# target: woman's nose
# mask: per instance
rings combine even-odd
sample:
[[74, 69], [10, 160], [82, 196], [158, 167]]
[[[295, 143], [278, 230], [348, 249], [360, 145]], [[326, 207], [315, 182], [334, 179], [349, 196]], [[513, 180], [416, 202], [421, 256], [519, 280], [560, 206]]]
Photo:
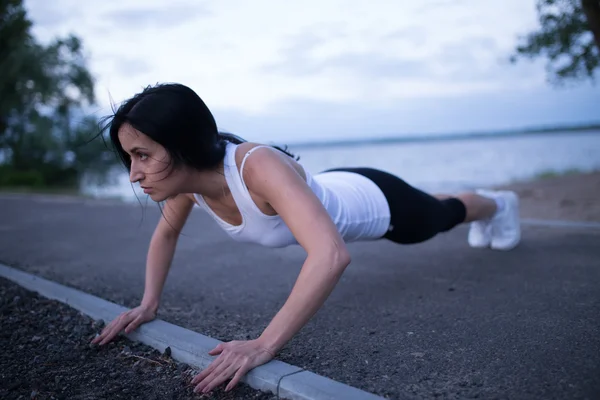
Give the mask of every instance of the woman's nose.
[[133, 183], [140, 181], [143, 177], [143, 174], [139, 169], [135, 168], [132, 166], [130, 173], [130, 181]]

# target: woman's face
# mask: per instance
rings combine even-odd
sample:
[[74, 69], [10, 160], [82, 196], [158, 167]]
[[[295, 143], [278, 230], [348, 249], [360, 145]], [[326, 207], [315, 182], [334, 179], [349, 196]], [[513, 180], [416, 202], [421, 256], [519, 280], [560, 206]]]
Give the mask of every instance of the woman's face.
[[126, 123], [119, 128], [118, 137], [121, 145], [124, 150], [129, 156], [131, 160], [130, 180], [132, 183], [139, 182], [140, 186], [151, 199], [157, 202], [163, 201], [170, 197], [178, 194], [178, 188], [181, 187], [180, 177], [170, 164], [170, 158], [168, 153], [165, 148], [141, 132], [137, 130], [130, 125]]

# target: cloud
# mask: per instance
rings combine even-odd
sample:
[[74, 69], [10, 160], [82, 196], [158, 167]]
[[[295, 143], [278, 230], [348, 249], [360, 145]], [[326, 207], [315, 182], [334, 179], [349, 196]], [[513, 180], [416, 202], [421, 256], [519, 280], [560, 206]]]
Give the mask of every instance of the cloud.
[[437, 51], [431, 55], [429, 62], [430, 66], [429, 70], [434, 78], [440, 81], [460, 83], [488, 82], [496, 90], [502, 90], [507, 86], [526, 88], [532, 85], [543, 86], [544, 75], [539, 72], [543, 70], [539, 60], [528, 64], [514, 65], [509, 62], [509, 52], [499, 44], [497, 39], [490, 36], [475, 36], [467, 40], [447, 42], [441, 45]]
[[57, 7], [53, 2], [47, 1], [41, 1], [33, 7], [27, 8], [28, 15], [34, 22], [34, 28], [52, 29], [79, 17], [81, 13], [61, 7]]
[[287, 45], [281, 49], [280, 61], [263, 65], [258, 69], [262, 72], [271, 73], [280, 73], [293, 76], [308, 75], [316, 73], [320, 70], [317, 60], [313, 60], [313, 51], [326, 41], [323, 36], [313, 33], [295, 35], [287, 40]]
[[171, 3], [170, 5], [160, 6], [132, 8], [121, 8], [108, 11], [102, 17], [110, 21], [121, 29], [158, 28], [167, 28], [183, 24], [195, 20], [199, 17], [207, 17], [212, 14], [204, 7], [196, 3], [182, 4], [175, 4]]
[[137, 74], [144, 74], [148, 73], [152, 71], [152, 66], [146, 61], [140, 58], [137, 58], [124, 56], [118, 57], [113, 57], [114, 67], [115, 71], [124, 76], [129, 76]]
[[339, 47], [334, 51], [325, 51], [333, 39], [317, 31], [304, 32], [288, 37], [277, 61], [262, 66], [259, 72], [290, 78], [300, 78], [307, 80], [317, 77], [326, 77], [337, 80], [342, 80], [357, 93], [356, 98], [364, 96], [383, 96], [387, 99], [413, 95], [417, 97], [431, 95], [456, 95], [501, 89], [505, 85], [510, 82], [513, 86], [539, 84], [542, 78], [537, 69], [526, 66], [509, 65], [507, 56], [495, 37], [483, 35], [472, 36], [467, 39], [449, 39], [438, 43], [419, 53], [413, 50], [427, 40], [427, 31], [417, 26], [408, 26], [404, 28], [381, 34], [379, 41], [371, 38], [370, 43], [383, 43], [376, 47], [365, 46], [345, 51]]
[[431, 56], [430, 62], [435, 63], [437, 67], [436, 72], [439, 77], [454, 79], [478, 79], [489, 78], [498, 71], [499, 63], [498, 63], [501, 53], [494, 38], [490, 37], [474, 37], [466, 41], [458, 41], [448, 42], [441, 45], [438, 51]]
[[[543, 62], [508, 65], [505, 55], [514, 47], [517, 34], [531, 30], [538, 24], [534, 6], [520, 0], [485, 2], [478, 0], [426, 0], [422, 2], [378, 2], [377, 7], [360, 0], [307, 0], [303, 2], [284, 2], [272, 0], [210, 2], [194, 0], [179, 0], [169, 3], [159, 0], [136, 0], [87, 3], [74, 0], [54, 0], [50, 2], [27, 0], [39, 23], [43, 20], [52, 27], [37, 30], [41, 39], [74, 32], [81, 36], [90, 60], [90, 68], [97, 78], [97, 90], [105, 107], [109, 92], [115, 101], [127, 98], [148, 84], [175, 80], [191, 86], [211, 107], [222, 113], [238, 113], [236, 119], [221, 118], [224, 128], [246, 133], [305, 136], [309, 134], [334, 136], [352, 133], [413, 131], [417, 128], [455, 130], [480, 121], [481, 125], [521, 118], [514, 114], [505, 114], [500, 120], [480, 117], [487, 110], [512, 107], [519, 113], [537, 98], [529, 95], [528, 102], [516, 101], [516, 94], [531, 92], [545, 86]], [[569, 114], [548, 109], [546, 114], [532, 112], [531, 121]], [[559, 95], [547, 96], [547, 92], [535, 92], [542, 101], [554, 101], [558, 107], [565, 104]]]
[[415, 99], [400, 99], [387, 102], [385, 106], [374, 105], [369, 102], [330, 102], [299, 98], [282, 102], [265, 114], [258, 116], [249, 115], [222, 108], [213, 109], [219, 128], [233, 132], [249, 140], [272, 141], [283, 144], [334, 139], [371, 138], [390, 136], [449, 133], [511, 129], [534, 126], [598, 121], [596, 106], [600, 101], [600, 93], [592, 87], [581, 87], [558, 91], [547, 87], [523, 90], [508, 88], [491, 93], [477, 93], [449, 99], [442, 97], [426, 97]]
[[[329, 55], [323, 55], [322, 48], [330, 43], [331, 37], [312, 32], [294, 35], [288, 39], [287, 43], [280, 53], [280, 60], [264, 65], [260, 68], [261, 72], [274, 73], [295, 77], [315, 75], [326, 72], [343, 73], [353, 75], [358, 78], [372, 79], [402, 77], [422, 77], [427, 75], [427, 65], [426, 60], [420, 60], [404, 57], [402, 53], [393, 48], [386, 52], [366, 49], [362, 50], [342, 51]], [[399, 31], [385, 37], [393, 39]]]
[[428, 32], [425, 28], [421, 26], [414, 25], [395, 30], [381, 36], [381, 40], [385, 41], [392, 47], [399, 44], [412, 47], [419, 46], [426, 46], [429, 37]]
[[415, 5], [413, 11], [416, 14], [436, 13], [443, 12], [441, 13], [448, 12], [452, 8], [458, 9], [463, 8], [465, 4], [465, 0], [432, 0], [420, 3]]
[[396, 78], [424, 77], [428, 76], [428, 70], [426, 62], [422, 61], [407, 59], [390, 55], [386, 55], [375, 52], [353, 53], [346, 53], [327, 59], [321, 63], [321, 68], [332, 68], [340, 70], [346, 70], [362, 78], [369, 79]]

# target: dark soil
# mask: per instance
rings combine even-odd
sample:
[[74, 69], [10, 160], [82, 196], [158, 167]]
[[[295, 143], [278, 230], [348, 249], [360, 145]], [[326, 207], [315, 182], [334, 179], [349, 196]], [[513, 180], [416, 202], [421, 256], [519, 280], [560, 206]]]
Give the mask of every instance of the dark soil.
[[122, 336], [103, 347], [91, 345], [90, 341], [101, 328], [102, 322], [97, 322], [62, 303], [45, 298], [0, 277], [0, 340], [2, 351], [0, 357], [0, 399], [207, 399], [252, 399], [259, 400], [276, 399], [275, 395], [257, 391], [244, 384], [240, 384], [233, 390], [227, 393], [223, 391], [225, 384], [218, 388], [210, 395], [195, 394], [189, 382], [198, 371], [185, 364], [180, 363], [148, 346], [133, 342]]

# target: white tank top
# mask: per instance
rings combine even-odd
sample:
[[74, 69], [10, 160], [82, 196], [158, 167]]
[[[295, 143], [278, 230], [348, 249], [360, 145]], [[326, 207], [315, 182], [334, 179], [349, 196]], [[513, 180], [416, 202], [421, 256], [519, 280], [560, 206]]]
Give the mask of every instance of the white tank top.
[[[390, 222], [390, 210], [384, 194], [376, 184], [364, 176], [355, 173], [338, 171], [324, 172], [312, 176], [304, 167], [307, 183], [329, 214], [345, 242], [377, 239], [387, 232]], [[263, 145], [252, 148], [244, 157], [239, 172], [235, 160], [236, 144], [228, 143], [224, 161], [224, 175], [234, 200], [241, 214], [242, 220], [241, 225], [233, 225], [219, 218], [206, 203], [201, 195], [194, 195], [198, 202], [235, 241], [254, 243], [269, 247], [283, 247], [298, 243], [280, 215], [269, 216], [263, 213], [256, 205], [252, 199], [241, 175], [247, 157], [256, 149], [269, 146]]]

